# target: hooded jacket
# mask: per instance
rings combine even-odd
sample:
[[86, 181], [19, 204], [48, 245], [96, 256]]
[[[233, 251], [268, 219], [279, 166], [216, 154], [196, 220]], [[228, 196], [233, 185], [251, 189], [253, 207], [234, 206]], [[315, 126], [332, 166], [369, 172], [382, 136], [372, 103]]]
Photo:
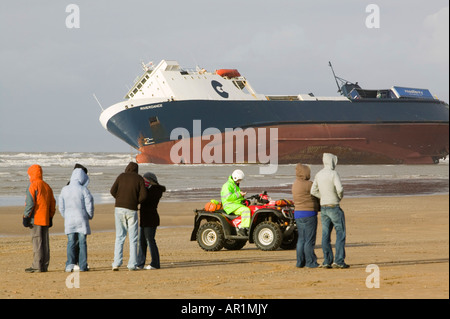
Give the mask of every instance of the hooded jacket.
[[157, 209], [160, 200], [163, 194], [166, 190], [166, 187], [162, 185], [157, 184], [155, 185], [149, 185], [147, 192], [147, 198], [141, 203], [140, 210], [140, 227], [156, 227], [160, 225], [160, 218]]
[[112, 186], [110, 191], [111, 195], [115, 198], [115, 207], [126, 208], [132, 210], [137, 210], [139, 204], [145, 200], [147, 196], [147, 190], [145, 186], [144, 179], [138, 173], [138, 163], [130, 162], [127, 166], [124, 173], [120, 174]]
[[65, 221], [64, 223], [65, 227], [65, 234], [80, 233], [87, 235], [92, 233], [90, 228], [89, 221], [94, 215], [94, 202], [91, 194], [87, 187], [89, 183], [89, 178], [81, 168], [77, 168], [73, 170], [69, 184], [62, 189], [58, 199], [58, 207], [61, 214]]
[[311, 190], [311, 194], [316, 197], [320, 198], [320, 202], [321, 206], [328, 205], [338, 205], [340, 201], [344, 196], [343, 192], [343, 188], [341, 182], [339, 174], [335, 170], [337, 163], [338, 158], [334, 155], [329, 153], [323, 153], [323, 160], [324, 168], [317, 173], [313, 184]]
[[319, 203], [318, 199], [310, 194], [311, 189], [313, 182], [310, 181], [310, 168], [307, 166], [299, 163], [296, 167], [296, 179], [293, 184], [292, 189], [292, 193], [294, 201], [295, 207], [295, 211], [319, 211]]
[[222, 186], [221, 193], [221, 199], [223, 208], [227, 214], [231, 214], [237, 209], [245, 205], [240, 204], [245, 199], [242, 195], [239, 187], [232, 178], [233, 177], [229, 176], [228, 181]]
[[31, 223], [41, 226], [50, 226], [50, 219], [52, 219], [55, 213], [56, 207], [56, 202], [51, 188], [47, 183], [43, 181], [41, 166], [35, 164], [35, 165], [30, 166], [27, 172], [29, 176], [30, 184], [26, 192], [26, 199], [24, 217], [31, 218]]

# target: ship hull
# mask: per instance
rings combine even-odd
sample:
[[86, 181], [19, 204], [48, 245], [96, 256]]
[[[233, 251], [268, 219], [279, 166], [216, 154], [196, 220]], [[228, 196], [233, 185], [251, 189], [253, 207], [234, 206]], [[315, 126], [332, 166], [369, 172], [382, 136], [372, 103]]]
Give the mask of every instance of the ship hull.
[[[322, 154], [326, 152], [337, 155], [341, 164], [432, 164], [448, 154], [449, 134], [448, 125], [442, 124], [300, 124], [298, 125], [282, 125], [274, 127], [264, 127], [266, 136], [262, 142], [266, 144], [262, 148], [268, 156], [270, 149], [270, 142], [275, 142], [270, 137], [270, 129], [277, 128], [277, 154], [276, 163], [281, 164], [301, 163], [322, 164]], [[247, 138], [243, 141], [235, 140], [233, 146], [225, 145], [226, 135], [223, 133], [206, 140], [196, 137], [182, 141], [172, 141], [139, 147], [140, 154], [136, 158], [139, 163], [177, 164], [182, 163], [216, 163], [255, 162], [267, 164], [274, 159], [267, 156], [261, 161], [258, 152], [261, 148], [261, 143], [257, 134], [255, 139]], [[220, 148], [210, 146], [211, 141], [222, 141]], [[188, 156], [182, 156], [182, 152], [184, 146], [191, 151]], [[225, 157], [230, 151], [235, 154], [231, 161]], [[236, 150], [245, 151], [238, 161]], [[188, 143], [183, 146], [180, 143]], [[430, 144], [431, 139], [434, 143]]]
[[[448, 104], [438, 100], [372, 100], [356, 101], [234, 101], [199, 100], [166, 102], [139, 105], [135, 99], [133, 107], [119, 105], [113, 115], [101, 120], [107, 130], [141, 152], [136, 158], [139, 163], [235, 163], [239, 162], [256, 163], [321, 163], [324, 151], [338, 155], [340, 163], [355, 164], [431, 164], [448, 155], [449, 149]], [[242, 128], [246, 134], [227, 140], [230, 130], [236, 134], [237, 128]]]

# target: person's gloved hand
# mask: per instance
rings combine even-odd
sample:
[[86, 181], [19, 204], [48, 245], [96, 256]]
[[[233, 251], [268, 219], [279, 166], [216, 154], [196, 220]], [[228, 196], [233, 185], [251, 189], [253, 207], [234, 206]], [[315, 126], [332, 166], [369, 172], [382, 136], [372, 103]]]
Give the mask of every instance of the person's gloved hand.
[[53, 218], [50, 218], [49, 227], [49, 228], [53, 226]]
[[23, 217], [23, 226], [28, 228], [32, 228], [31, 221], [31, 217]]

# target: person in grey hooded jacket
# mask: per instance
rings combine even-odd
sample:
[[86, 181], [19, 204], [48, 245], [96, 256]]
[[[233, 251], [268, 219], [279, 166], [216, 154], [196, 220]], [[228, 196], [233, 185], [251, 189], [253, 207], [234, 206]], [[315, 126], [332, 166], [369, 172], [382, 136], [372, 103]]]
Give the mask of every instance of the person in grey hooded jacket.
[[[323, 153], [323, 160], [324, 168], [316, 174], [310, 194], [320, 199], [322, 231], [322, 247], [324, 255], [324, 261], [321, 268], [346, 268], [350, 267], [345, 262], [345, 249], [346, 233], [345, 216], [343, 211], [340, 206], [340, 202], [344, 195], [344, 191], [341, 182], [339, 174], [335, 170], [338, 159], [335, 155], [328, 153]], [[336, 251], [336, 255], [334, 260], [330, 237], [333, 227], [336, 229], [336, 242], [335, 247]]]
[[92, 233], [88, 222], [94, 217], [94, 203], [92, 195], [87, 187], [89, 183], [89, 178], [81, 167], [73, 170], [69, 184], [62, 189], [58, 199], [58, 207], [61, 214], [64, 219], [65, 233], [68, 237], [66, 271], [68, 272], [73, 271], [75, 264], [79, 264], [80, 271], [87, 271], [87, 247], [86, 236]]

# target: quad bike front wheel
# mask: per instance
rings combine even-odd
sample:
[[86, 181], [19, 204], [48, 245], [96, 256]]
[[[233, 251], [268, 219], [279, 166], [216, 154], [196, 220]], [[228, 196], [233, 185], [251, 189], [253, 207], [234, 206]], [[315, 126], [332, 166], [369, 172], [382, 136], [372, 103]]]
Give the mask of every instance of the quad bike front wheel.
[[281, 245], [283, 237], [281, 230], [278, 224], [268, 221], [264, 221], [257, 225], [253, 233], [253, 238], [254, 242], [259, 249], [266, 251], [272, 251], [278, 249]]
[[203, 250], [208, 251], [217, 251], [221, 250], [224, 246], [225, 242], [225, 238], [223, 230], [220, 224], [216, 222], [207, 222], [199, 227], [197, 234], [197, 241], [199, 245]]
[[286, 237], [283, 238], [282, 242], [280, 247], [285, 250], [291, 250], [296, 248], [298, 239], [298, 231], [296, 230], [292, 232], [290, 236]]

